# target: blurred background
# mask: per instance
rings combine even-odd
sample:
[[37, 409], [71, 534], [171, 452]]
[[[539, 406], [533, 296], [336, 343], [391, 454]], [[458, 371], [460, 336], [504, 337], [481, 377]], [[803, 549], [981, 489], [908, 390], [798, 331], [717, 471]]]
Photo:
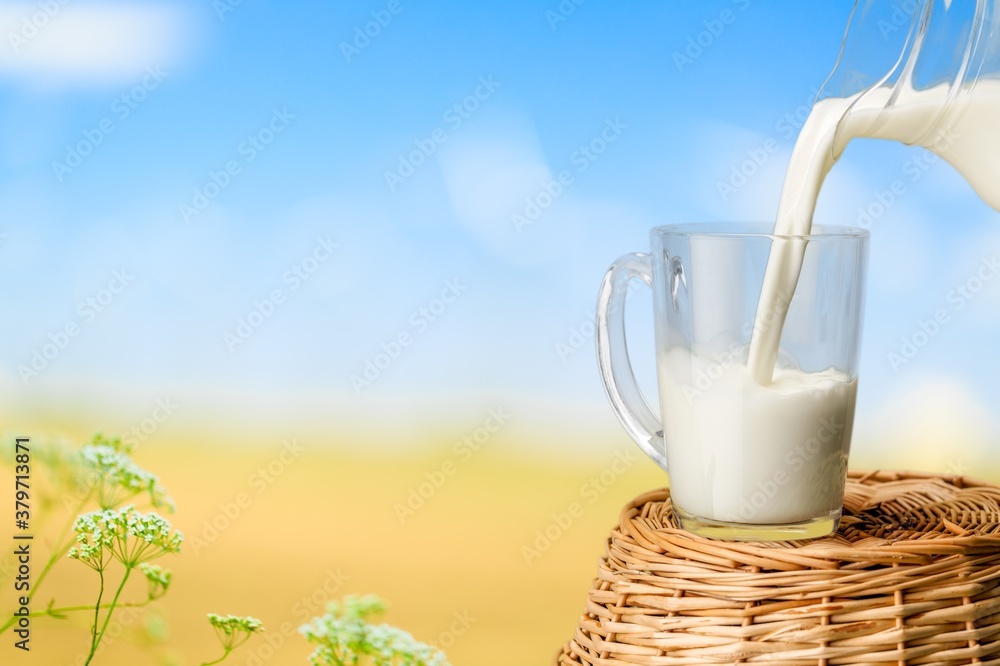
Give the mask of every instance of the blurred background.
[[[608, 264], [624, 252], [648, 250], [648, 228], [681, 221], [772, 220], [792, 144], [815, 96], [834, 63], [852, 3], [734, 0], [616, 5], [582, 0], [488, 4], [397, 0], [279, 3], [226, 0], [127, 2], [44, 0], [0, 5], [0, 337], [0, 413], [8, 447], [15, 435], [79, 445], [97, 430], [132, 443], [137, 463], [157, 473], [178, 504], [171, 521], [189, 537], [183, 555], [161, 563], [176, 572], [172, 592], [108, 646], [101, 664], [193, 664], [215, 655], [205, 612], [255, 615], [269, 631], [231, 657], [233, 664], [304, 664], [309, 648], [295, 630], [332, 598], [371, 591], [389, 600], [387, 620], [445, 648], [454, 664], [548, 663], [573, 630], [609, 529], [628, 500], [667, 481], [631, 444], [607, 405], [596, 369], [592, 324], [597, 287]], [[870, 228], [873, 246], [852, 466], [921, 469], [996, 479], [1000, 280], [991, 281], [1000, 244], [1000, 220], [953, 169], [921, 149], [874, 141], [852, 143], [823, 189], [816, 220]], [[88, 617], [38, 618], [30, 655], [0, 645], [3, 663], [74, 664], [85, 646]], [[637, 289], [628, 315], [638, 372], [649, 396], [655, 392], [649, 293]], [[57, 566], [36, 604], [92, 601], [97, 581], [83, 565], [67, 561]], [[0, 603], [14, 604], [7, 557]], [[70, 513], [57, 504], [46, 522], [56, 528]]]

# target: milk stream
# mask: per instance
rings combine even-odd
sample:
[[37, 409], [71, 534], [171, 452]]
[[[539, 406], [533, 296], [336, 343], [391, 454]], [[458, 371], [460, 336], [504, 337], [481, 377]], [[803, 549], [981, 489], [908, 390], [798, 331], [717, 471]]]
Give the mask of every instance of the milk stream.
[[746, 367], [736, 362], [722, 363], [677, 347], [661, 358], [659, 374], [666, 441], [684, 443], [667, 447], [673, 497], [680, 508], [691, 514], [718, 521], [767, 524], [796, 523], [837, 511], [842, 501], [858, 381], [834, 368], [815, 373], [776, 365], [786, 313], [798, 282], [808, 242], [790, 237], [810, 234], [814, 210], [824, 180], [848, 142], [857, 136], [884, 139], [924, 146], [954, 166], [986, 202], [1000, 211], [1000, 82], [985, 81], [958, 103], [948, 100], [946, 86], [923, 91], [908, 90], [886, 107], [893, 89], [879, 89], [847, 98], [827, 98], [815, 104], [793, 149], [779, 205], [773, 239], [755, 319]]
[[842, 502], [858, 381], [833, 368], [818, 373], [778, 367], [770, 384], [763, 387], [752, 378], [746, 366], [732, 361], [711, 359], [678, 347], [661, 356], [658, 371], [662, 407], [665, 441], [683, 443], [666, 447], [673, 499], [679, 508], [690, 514], [717, 521], [765, 524], [788, 524], [806, 521], [835, 512]]
[[922, 91], [907, 90], [891, 107], [885, 108], [893, 89], [884, 88], [846, 98], [827, 98], [816, 103], [804, 125], [794, 147], [781, 195], [772, 245], [755, 319], [748, 364], [752, 376], [759, 385], [765, 386], [772, 382], [786, 311], [795, 289], [807, 245], [805, 241], [779, 237], [810, 234], [814, 209], [824, 180], [847, 143], [855, 137], [879, 138], [920, 145], [937, 154], [957, 169], [987, 204], [1000, 211], [1000, 81], [980, 81], [974, 92], [965, 94], [959, 102], [948, 102], [948, 87], [942, 86]]

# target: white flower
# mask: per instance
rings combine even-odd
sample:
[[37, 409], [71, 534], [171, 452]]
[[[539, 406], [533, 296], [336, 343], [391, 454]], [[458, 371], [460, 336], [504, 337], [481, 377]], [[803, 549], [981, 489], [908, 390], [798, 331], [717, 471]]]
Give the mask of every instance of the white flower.
[[210, 613], [208, 617], [210, 623], [215, 630], [217, 636], [227, 653], [245, 642], [252, 634], [264, 631], [261, 620], [248, 616], [221, 615]]
[[107, 509], [92, 512], [79, 516], [74, 525], [77, 545], [69, 550], [68, 556], [82, 561], [96, 570], [103, 570], [112, 557], [128, 567], [134, 567], [168, 553], [178, 553], [183, 539], [182, 533], [173, 530], [168, 521], [155, 513], [140, 513], [130, 505], [117, 510]]
[[130, 498], [143, 493], [148, 493], [151, 504], [155, 507], [164, 507], [172, 511], [173, 502], [159, 482], [157, 476], [138, 467], [127, 454], [109, 443], [96, 443], [104, 441], [95, 437], [95, 443], [89, 444], [81, 448], [77, 455], [82, 466], [91, 473], [92, 482], [98, 493], [98, 501], [101, 507], [107, 509], [113, 508]]
[[357, 597], [346, 597], [342, 603], [334, 602], [329, 605], [327, 613], [299, 629], [310, 642], [318, 646], [310, 657], [313, 666], [341, 666], [358, 663], [358, 658], [366, 655], [371, 657], [373, 666], [449, 666], [444, 653], [428, 645], [418, 642], [409, 633], [386, 624], [369, 625], [367, 619], [384, 611], [386, 605], [375, 596]]

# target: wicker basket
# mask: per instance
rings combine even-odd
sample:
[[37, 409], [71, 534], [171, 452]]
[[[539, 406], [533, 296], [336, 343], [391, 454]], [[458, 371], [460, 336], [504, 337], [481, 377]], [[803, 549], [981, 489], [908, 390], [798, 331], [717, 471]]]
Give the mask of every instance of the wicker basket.
[[847, 487], [844, 514], [838, 534], [812, 541], [767, 543], [725, 542], [697, 537], [675, 527], [667, 489], [644, 494], [625, 507], [611, 535], [575, 635], [555, 660], [559, 666], [659, 666], [748, 663], [818, 665], [851, 664], [1000, 664], [1000, 487], [965, 478], [898, 472], [851, 472]]

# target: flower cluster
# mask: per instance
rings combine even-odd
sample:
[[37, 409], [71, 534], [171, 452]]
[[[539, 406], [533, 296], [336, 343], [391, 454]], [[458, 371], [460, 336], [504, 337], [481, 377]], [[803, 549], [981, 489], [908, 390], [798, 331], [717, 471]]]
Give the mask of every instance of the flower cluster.
[[332, 602], [328, 607], [326, 614], [301, 627], [300, 631], [310, 642], [318, 646], [310, 657], [313, 666], [344, 666], [357, 663], [360, 656], [368, 655], [375, 666], [449, 666], [444, 653], [428, 645], [418, 642], [409, 633], [385, 624], [373, 625], [368, 623], [368, 618], [384, 612], [385, 604], [375, 596], [347, 597], [342, 603]]
[[164, 507], [173, 511], [173, 502], [159, 482], [157, 476], [138, 467], [116, 442], [109, 443], [105, 440], [95, 437], [94, 442], [81, 448], [78, 454], [79, 461], [88, 474], [92, 485], [97, 489], [99, 505], [105, 509], [112, 509], [128, 499], [142, 493], [148, 493], [151, 504], [155, 507]]
[[81, 515], [75, 520], [76, 545], [69, 550], [68, 557], [82, 561], [95, 570], [103, 570], [112, 557], [130, 568], [168, 553], [178, 553], [183, 539], [181, 533], [174, 531], [168, 521], [155, 513], [140, 513], [130, 505], [117, 510], [109, 509], [96, 511]]
[[98, 571], [102, 571], [110, 560], [111, 554], [115, 539], [115, 534], [109, 527], [109, 518], [105, 514], [115, 515], [114, 511], [109, 510], [85, 514], [78, 516], [74, 524], [74, 531], [76, 535], [76, 546], [70, 548], [67, 554], [69, 558], [77, 559]]
[[108, 437], [99, 432], [98, 432], [93, 435], [89, 444], [97, 446], [108, 446], [119, 452], [130, 453], [133, 447], [124, 443], [123, 443], [120, 437]]
[[149, 585], [148, 592], [148, 598], [150, 601], [158, 599], [166, 593], [172, 580], [172, 573], [168, 570], [163, 569], [162, 567], [144, 562], [139, 565], [139, 569], [147, 580]]
[[211, 625], [215, 630], [217, 637], [227, 653], [231, 651], [249, 639], [252, 634], [264, 631], [261, 621], [249, 616], [220, 615], [209, 613], [208, 617]]

